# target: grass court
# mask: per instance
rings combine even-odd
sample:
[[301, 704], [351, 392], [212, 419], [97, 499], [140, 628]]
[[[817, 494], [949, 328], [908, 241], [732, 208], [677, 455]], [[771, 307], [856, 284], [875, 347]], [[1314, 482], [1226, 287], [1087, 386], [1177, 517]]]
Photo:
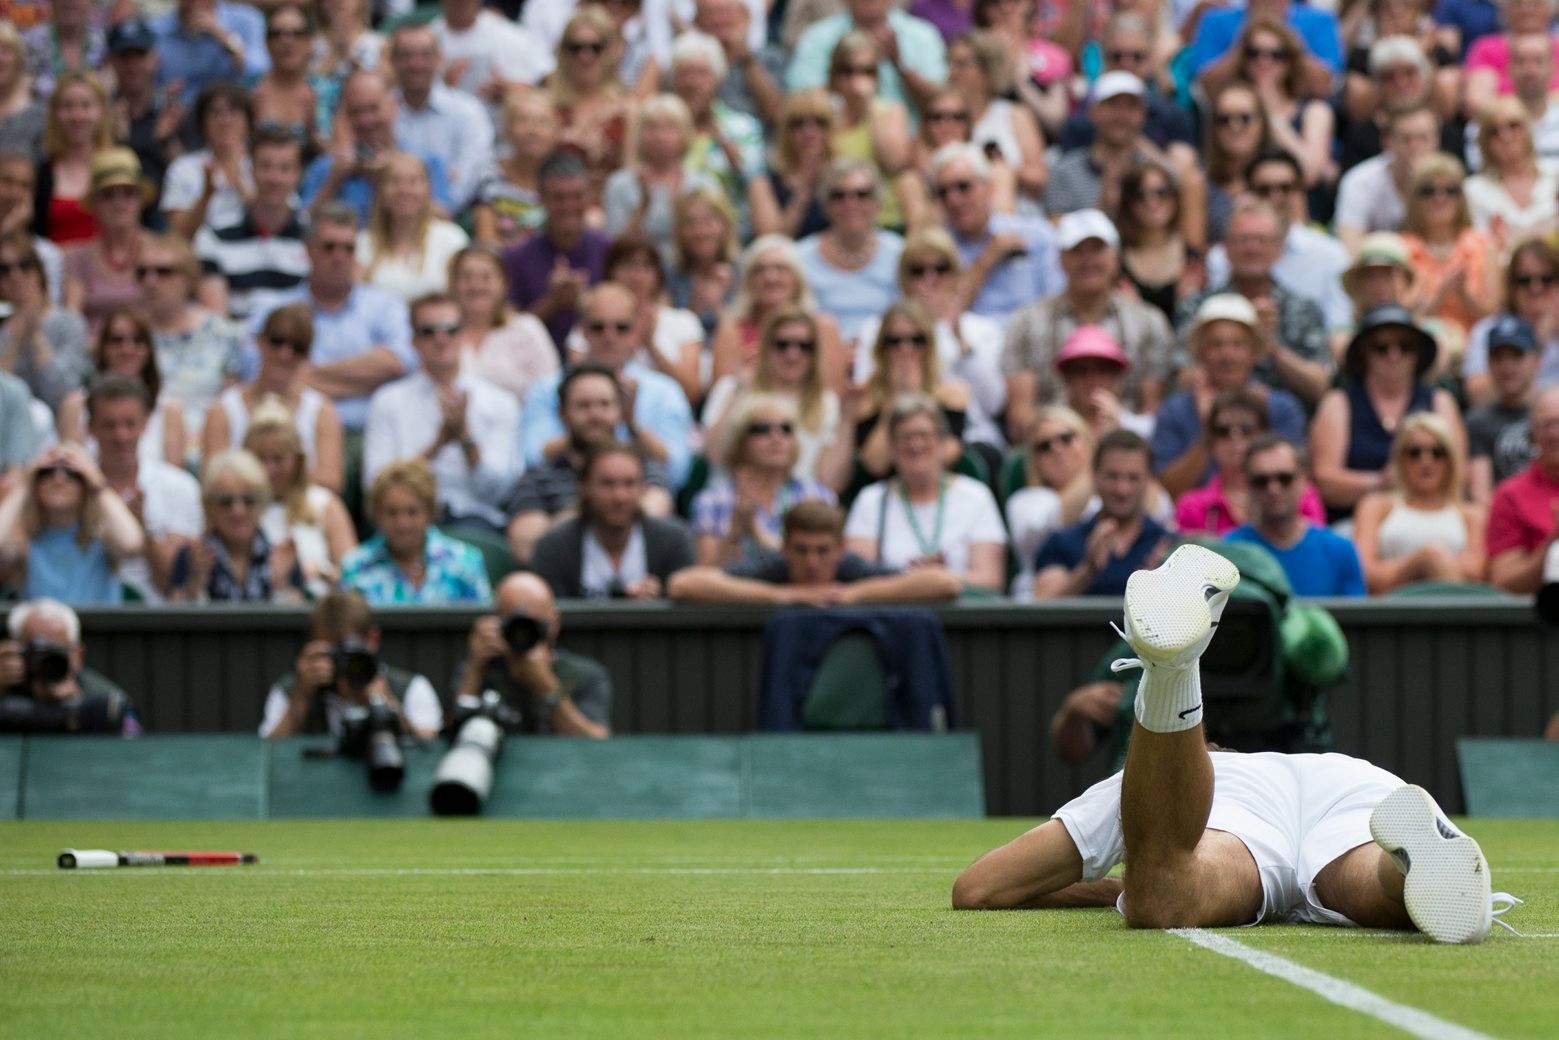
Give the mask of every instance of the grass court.
[[[373, 1038], [500, 1037], [923, 1037], [1401, 1036], [1409, 1033], [1175, 934], [1129, 931], [1113, 911], [962, 913], [947, 908], [952, 878], [967, 862], [1036, 821], [539, 822], [471, 821], [172, 823], [0, 822], [0, 1036]], [[1496, 927], [1482, 947], [1438, 947], [1415, 935], [1279, 925], [1208, 933], [1363, 988], [1399, 1009], [1431, 1015], [1419, 1036], [1553, 1038], [1559, 1030], [1559, 821], [1465, 821], [1490, 860], [1495, 887], [1527, 900], [1505, 918], [1533, 938], [1519, 939]], [[125, 849], [225, 848], [259, 853], [257, 867], [58, 871], [53, 860], [62, 847]]]

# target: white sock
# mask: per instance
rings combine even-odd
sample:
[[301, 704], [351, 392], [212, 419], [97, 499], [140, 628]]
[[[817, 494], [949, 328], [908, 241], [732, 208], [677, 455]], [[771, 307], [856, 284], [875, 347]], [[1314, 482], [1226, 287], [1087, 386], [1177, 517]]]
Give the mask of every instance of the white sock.
[[1134, 707], [1137, 719], [1145, 729], [1154, 732], [1178, 732], [1193, 728], [1202, 722], [1202, 695], [1198, 662], [1194, 661], [1180, 668], [1144, 663]]

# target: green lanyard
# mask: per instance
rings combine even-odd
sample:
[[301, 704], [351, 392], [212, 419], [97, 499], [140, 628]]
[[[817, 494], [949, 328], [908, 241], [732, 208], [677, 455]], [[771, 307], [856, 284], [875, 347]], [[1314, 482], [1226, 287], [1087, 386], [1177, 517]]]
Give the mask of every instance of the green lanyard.
[[906, 517], [923, 556], [936, 556], [940, 551], [939, 546], [942, 533], [948, 484], [948, 477], [944, 474], [939, 478], [937, 507], [932, 535], [928, 541], [919, 525], [914, 508], [908, 498], [904, 483], [901, 478], [898, 482], [900, 500], [903, 504]]

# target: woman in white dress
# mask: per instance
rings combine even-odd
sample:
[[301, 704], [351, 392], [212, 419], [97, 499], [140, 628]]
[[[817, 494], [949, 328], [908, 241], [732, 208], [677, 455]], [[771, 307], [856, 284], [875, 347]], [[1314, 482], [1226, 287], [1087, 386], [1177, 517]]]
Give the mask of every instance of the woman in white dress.
[[277, 398], [268, 398], [255, 407], [242, 445], [262, 463], [271, 487], [271, 500], [260, 517], [260, 527], [271, 545], [282, 545], [290, 539], [303, 575], [306, 594], [315, 600], [331, 590], [338, 576], [342, 558], [359, 544], [346, 508], [334, 491], [310, 481], [305, 461], [303, 446], [293, 413]]
[[226, 388], [207, 411], [203, 432], [202, 456], [244, 446], [253, 415], [263, 401], [274, 398], [289, 410], [295, 422], [312, 481], [339, 494], [344, 480], [343, 428], [336, 408], [327, 396], [303, 383], [313, 339], [312, 314], [308, 305], [296, 302], [271, 311], [256, 339], [261, 364], [253, 382]]
[[359, 232], [356, 255], [365, 282], [412, 301], [423, 295], [447, 291], [449, 264], [454, 255], [469, 244], [469, 236], [459, 226], [436, 215], [426, 164], [419, 157], [405, 152], [389, 152], [379, 173], [368, 226]]

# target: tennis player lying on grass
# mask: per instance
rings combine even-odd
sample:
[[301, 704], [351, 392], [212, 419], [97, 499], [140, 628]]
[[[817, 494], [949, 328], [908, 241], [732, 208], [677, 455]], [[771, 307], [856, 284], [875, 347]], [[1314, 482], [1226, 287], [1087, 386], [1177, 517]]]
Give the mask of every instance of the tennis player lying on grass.
[[[1125, 595], [1125, 638], [1139, 657], [1114, 664], [1144, 669], [1135, 708], [1136, 721], [1123, 770], [1058, 809], [1053, 819], [982, 857], [957, 878], [952, 896], [955, 909], [1000, 909], [1116, 906], [1132, 928], [1213, 927], [1280, 921], [1419, 930], [1440, 943], [1479, 943], [1490, 929], [1495, 901], [1518, 902], [1503, 893], [1491, 896], [1488, 866], [1476, 841], [1453, 827], [1426, 791], [1368, 763], [1341, 755], [1240, 754], [1208, 751], [1203, 732], [1199, 665], [1239, 573], [1232, 564], [1207, 548], [1186, 544], [1156, 570], [1133, 573]], [[1124, 879], [1105, 876], [1124, 859]]]

